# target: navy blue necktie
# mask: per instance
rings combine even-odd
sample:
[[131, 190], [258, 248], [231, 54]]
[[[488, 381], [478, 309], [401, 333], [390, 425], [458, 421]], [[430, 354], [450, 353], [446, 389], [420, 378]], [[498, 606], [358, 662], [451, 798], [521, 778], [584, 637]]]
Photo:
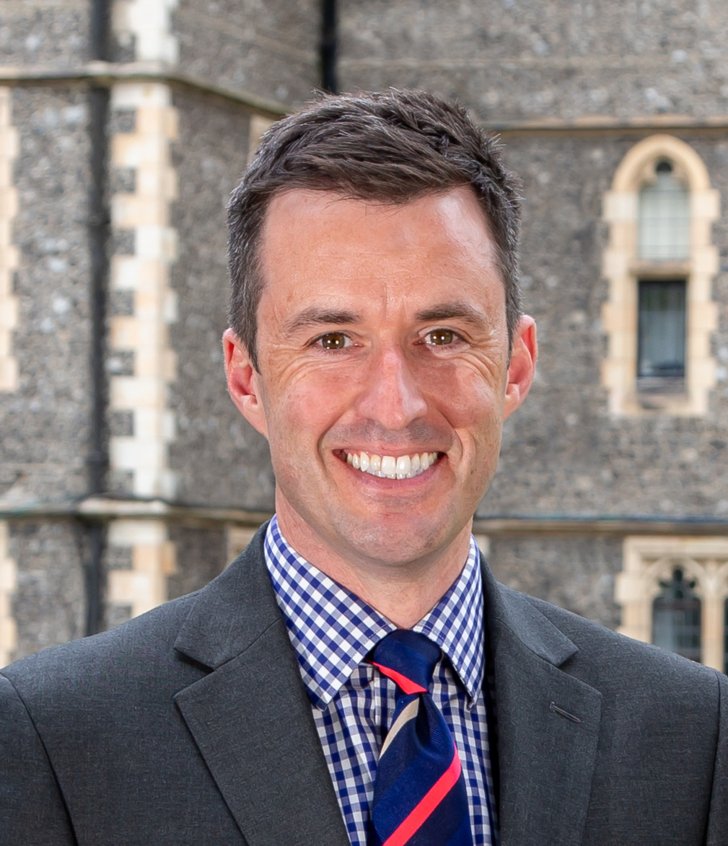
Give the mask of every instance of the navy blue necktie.
[[385, 637], [373, 650], [371, 663], [399, 686], [393, 721], [381, 750], [374, 788], [368, 846], [473, 846], [467, 798], [460, 760], [451, 732], [429, 693], [434, 668], [441, 654], [439, 647], [423, 635], [407, 630], [396, 630]]

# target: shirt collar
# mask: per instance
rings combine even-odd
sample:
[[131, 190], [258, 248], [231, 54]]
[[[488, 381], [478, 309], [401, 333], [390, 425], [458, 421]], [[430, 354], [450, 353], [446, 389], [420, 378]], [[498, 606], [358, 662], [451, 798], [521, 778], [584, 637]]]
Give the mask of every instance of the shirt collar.
[[[265, 557], [279, 607], [284, 617], [290, 638], [300, 665], [303, 680], [314, 707], [326, 708], [372, 648], [396, 627], [375, 609], [326, 575], [297, 553], [284, 538], [274, 516], [268, 527], [264, 543]], [[425, 634], [443, 650], [468, 693], [471, 704], [479, 697], [484, 674], [483, 609], [482, 583], [478, 549], [472, 536], [467, 561], [459, 577], [433, 609], [414, 626], [414, 630]]]

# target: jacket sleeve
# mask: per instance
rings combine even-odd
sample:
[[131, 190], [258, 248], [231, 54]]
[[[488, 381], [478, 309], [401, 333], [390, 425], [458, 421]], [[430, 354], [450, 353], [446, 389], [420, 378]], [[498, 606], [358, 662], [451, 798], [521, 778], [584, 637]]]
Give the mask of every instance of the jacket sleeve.
[[728, 677], [721, 674], [716, 674], [718, 679], [718, 694], [719, 698], [718, 721], [718, 738], [716, 747], [710, 810], [706, 842], [707, 846], [725, 846], [728, 842]]
[[76, 842], [65, 805], [41, 739], [24, 704], [8, 679], [0, 673], [0, 840], [4, 846], [73, 846]]

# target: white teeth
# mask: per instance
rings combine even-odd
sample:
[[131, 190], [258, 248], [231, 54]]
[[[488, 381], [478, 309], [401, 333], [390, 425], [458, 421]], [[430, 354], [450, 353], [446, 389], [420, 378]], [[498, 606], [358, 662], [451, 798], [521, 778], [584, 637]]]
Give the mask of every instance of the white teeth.
[[387, 478], [396, 478], [396, 459], [392, 456], [382, 456], [381, 463], [381, 475]]
[[410, 457], [405, 455], [406, 456], [398, 456], [396, 463], [396, 476], [400, 479], [411, 477], [411, 461]]
[[437, 459], [438, 452], [426, 452], [410, 455], [394, 456], [371, 454], [363, 452], [346, 453], [346, 460], [353, 468], [378, 477], [394, 479], [405, 479], [412, 478], [426, 471]]

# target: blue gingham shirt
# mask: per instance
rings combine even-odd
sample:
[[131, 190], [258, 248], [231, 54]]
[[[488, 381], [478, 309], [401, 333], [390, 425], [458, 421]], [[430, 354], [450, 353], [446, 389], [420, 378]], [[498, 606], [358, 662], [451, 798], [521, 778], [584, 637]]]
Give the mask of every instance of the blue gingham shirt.
[[[265, 538], [265, 557], [279, 607], [282, 611], [312, 706], [313, 716], [352, 845], [366, 846], [366, 831], [379, 751], [395, 711], [396, 685], [364, 661], [368, 653], [385, 635], [396, 628], [391, 621], [301, 557], [286, 541], [274, 516]], [[483, 601], [478, 549], [472, 538], [468, 558], [462, 574], [435, 607], [412, 628], [426, 635], [440, 647], [446, 657], [436, 665], [431, 693], [451, 729], [462, 760], [475, 845], [497, 844], [495, 813], [484, 691]]]

